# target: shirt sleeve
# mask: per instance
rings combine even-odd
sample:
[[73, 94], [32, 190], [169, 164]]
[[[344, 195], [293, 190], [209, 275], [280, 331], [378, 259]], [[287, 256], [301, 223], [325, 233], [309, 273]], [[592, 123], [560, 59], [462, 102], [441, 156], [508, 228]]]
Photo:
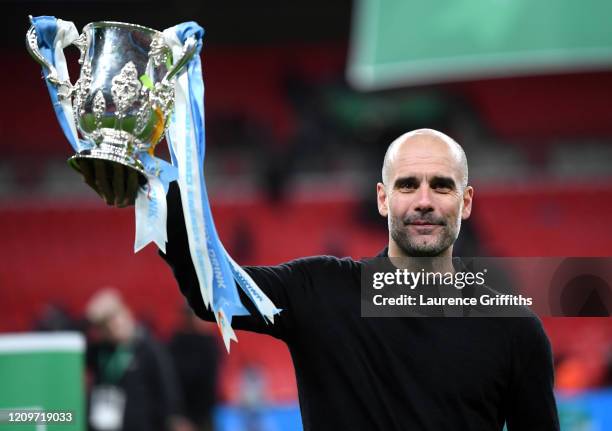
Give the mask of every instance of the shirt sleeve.
[[[285, 340], [289, 337], [294, 327], [291, 310], [293, 301], [289, 297], [291, 292], [296, 292], [304, 289], [309, 282], [305, 259], [301, 259], [276, 266], [245, 266], [244, 269], [281, 312], [275, 316], [274, 323], [267, 322], [260, 314], [241, 288], [237, 285], [241, 301], [250, 314], [246, 316], [234, 316], [232, 322], [232, 328], [252, 331], [266, 334]], [[168, 204], [168, 216], [167, 220], [168, 242], [166, 248], [166, 254], [160, 251], [160, 255], [170, 266], [177, 281], [181, 292], [196, 315], [204, 320], [215, 322], [213, 311], [206, 308], [201, 297], [197, 276], [191, 259], [178, 186], [172, 182], [167, 196]]]
[[507, 421], [508, 431], [532, 430], [551, 431], [559, 431], [559, 425], [557, 409], [553, 391], [554, 383], [554, 370], [551, 346], [540, 321], [536, 317], [526, 318], [519, 318], [521, 323], [519, 332], [516, 336], [514, 350], [519, 353], [515, 355], [512, 368], [513, 379], [511, 384], [508, 402]]

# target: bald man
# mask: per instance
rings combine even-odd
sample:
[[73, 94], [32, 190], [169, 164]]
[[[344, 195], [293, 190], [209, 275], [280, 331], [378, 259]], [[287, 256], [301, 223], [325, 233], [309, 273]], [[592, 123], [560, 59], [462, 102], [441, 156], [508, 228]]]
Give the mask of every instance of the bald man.
[[[247, 272], [282, 311], [273, 324], [266, 324], [239, 288], [243, 302], [252, 315], [233, 318], [233, 327], [270, 335], [283, 340], [289, 348], [295, 369], [304, 430], [460, 430], [481, 431], [501, 430], [506, 423], [509, 431], [559, 430], [553, 390], [553, 371], [550, 345], [538, 318], [453, 318], [435, 317], [381, 318], [361, 317], [361, 273], [365, 261], [316, 255], [275, 266], [245, 267]], [[453, 270], [452, 250], [463, 220], [470, 216], [474, 190], [468, 183], [468, 166], [463, 149], [450, 137], [428, 128], [405, 133], [390, 145], [384, 159], [381, 182], [377, 184], [378, 212], [389, 221], [389, 245], [379, 253], [379, 257], [430, 257], [448, 270]], [[180, 289], [197, 315], [205, 320], [214, 321], [214, 315], [204, 307], [190, 255], [177, 186], [171, 186], [168, 196], [168, 235], [167, 254], [161, 254], [171, 267]]]

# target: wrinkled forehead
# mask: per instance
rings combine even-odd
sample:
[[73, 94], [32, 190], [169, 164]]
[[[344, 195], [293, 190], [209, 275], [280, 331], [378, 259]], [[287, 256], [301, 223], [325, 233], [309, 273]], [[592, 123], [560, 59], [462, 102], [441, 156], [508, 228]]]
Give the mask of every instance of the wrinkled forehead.
[[409, 176], [423, 177], [440, 176], [451, 177], [459, 184], [462, 176], [461, 157], [460, 150], [445, 142], [436, 139], [422, 138], [405, 141], [398, 145], [391, 160], [390, 169], [390, 179]]

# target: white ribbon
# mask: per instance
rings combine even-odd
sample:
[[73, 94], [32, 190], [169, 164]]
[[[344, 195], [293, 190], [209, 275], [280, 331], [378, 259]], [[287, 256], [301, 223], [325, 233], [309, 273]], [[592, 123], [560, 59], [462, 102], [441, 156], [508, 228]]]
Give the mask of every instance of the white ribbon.
[[167, 209], [166, 194], [162, 183], [158, 177], [151, 175], [147, 175], [147, 184], [139, 189], [135, 203], [135, 221], [136, 229], [134, 247], [135, 254], [151, 242], [155, 242], [159, 249], [165, 253], [166, 249], [167, 235], [166, 227]]

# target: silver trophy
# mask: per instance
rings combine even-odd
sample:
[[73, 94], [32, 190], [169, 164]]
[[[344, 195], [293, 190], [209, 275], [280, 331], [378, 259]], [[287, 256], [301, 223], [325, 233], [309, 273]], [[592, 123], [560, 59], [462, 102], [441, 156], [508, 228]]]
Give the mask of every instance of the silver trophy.
[[156, 144], [161, 140], [168, 125], [174, 102], [174, 79], [184, 68], [196, 51], [197, 45], [196, 39], [192, 37], [185, 42], [181, 57], [174, 62], [171, 50], [165, 43], [161, 32], [143, 26], [118, 22], [101, 21], [87, 24], [77, 40], [72, 43], [82, 52], [79, 61], [81, 65], [80, 76], [74, 85], [69, 81], [60, 81], [56, 69], [40, 53], [35, 26], [29, 29], [26, 36], [26, 45], [33, 58], [48, 70], [47, 80], [58, 89], [58, 99], [71, 101], [75, 122], [82, 139], [91, 144], [91, 149], [81, 151], [69, 159], [69, 164], [79, 172], [78, 159], [100, 159], [119, 163], [134, 169], [146, 177], [144, 167], [137, 154], [146, 150], [152, 156]]

